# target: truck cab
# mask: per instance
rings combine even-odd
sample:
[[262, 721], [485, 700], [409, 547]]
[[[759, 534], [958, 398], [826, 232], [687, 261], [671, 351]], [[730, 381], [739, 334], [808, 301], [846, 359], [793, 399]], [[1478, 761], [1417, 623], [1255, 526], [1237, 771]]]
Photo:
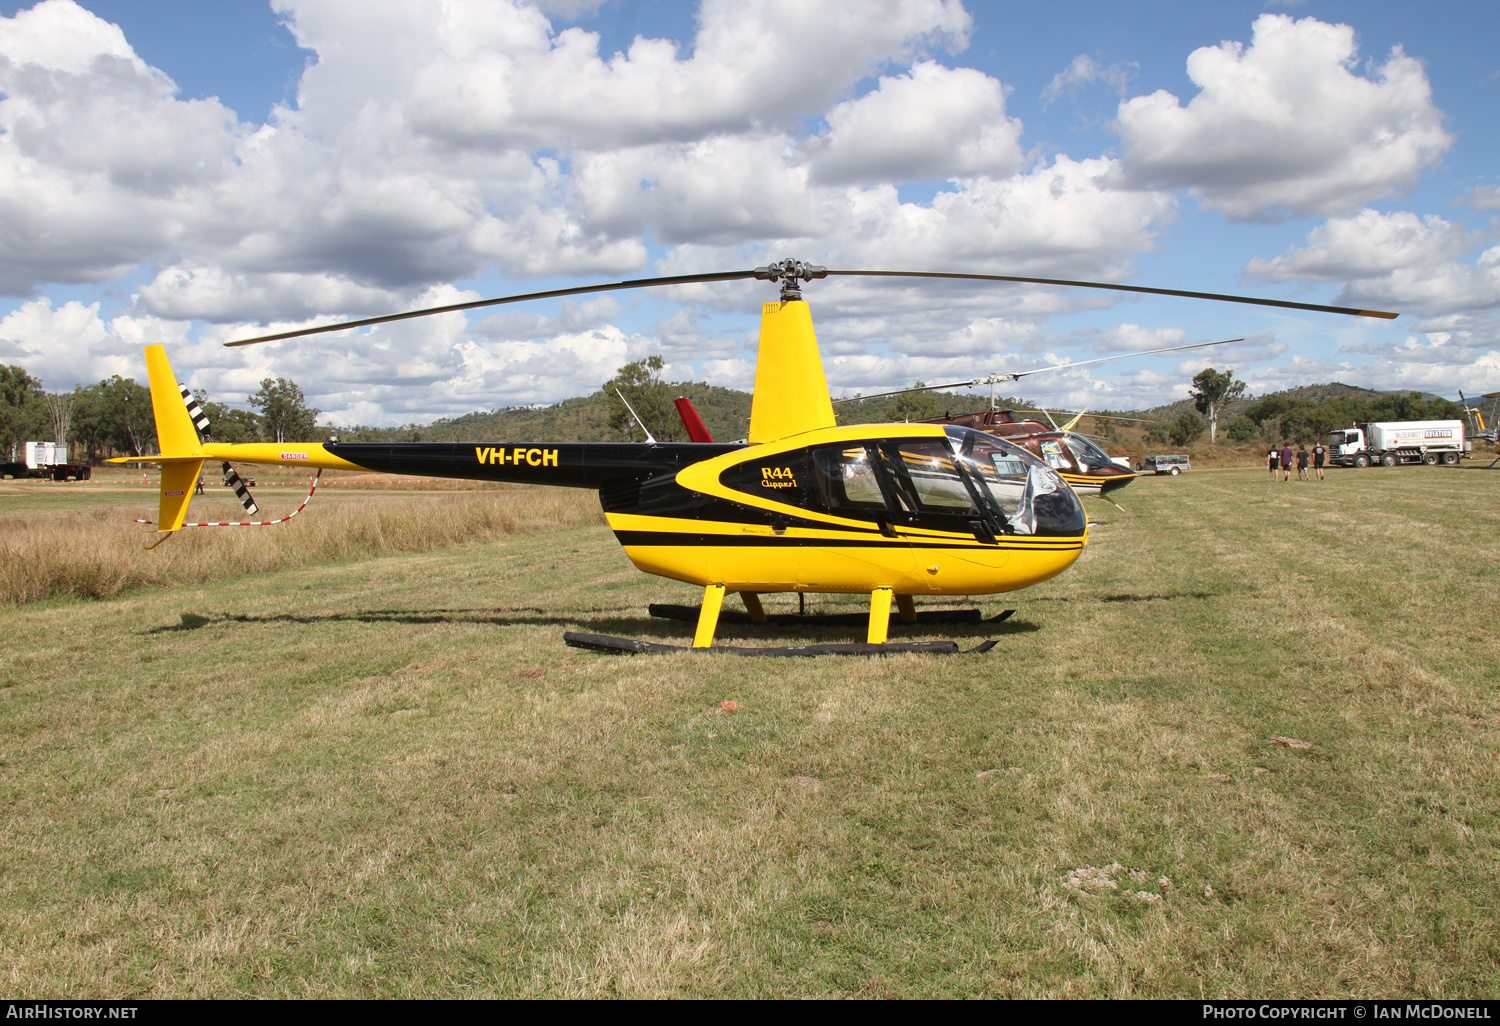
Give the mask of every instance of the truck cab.
[[1329, 462], [1338, 465], [1369, 466], [1370, 460], [1366, 457], [1363, 463], [1358, 461], [1358, 454], [1365, 452], [1366, 445], [1363, 431], [1356, 427], [1341, 429], [1330, 432], [1327, 445], [1329, 450], [1328, 457]]

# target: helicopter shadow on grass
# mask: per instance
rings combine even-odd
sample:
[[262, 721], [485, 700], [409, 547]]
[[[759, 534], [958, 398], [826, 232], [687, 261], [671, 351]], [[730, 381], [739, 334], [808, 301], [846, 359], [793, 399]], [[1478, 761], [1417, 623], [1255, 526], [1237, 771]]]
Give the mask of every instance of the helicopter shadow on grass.
[[1173, 601], [1185, 599], [1203, 600], [1228, 596], [1250, 594], [1257, 590], [1252, 588], [1226, 588], [1213, 591], [1185, 591], [1166, 594], [1141, 594], [1127, 593], [1106, 595], [1095, 597], [1050, 596], [1026, 599], [1027, 603], [1083, 603], [1095, 601], [1105, 603], [1127, 603]]
[[[366, 610], [321, 614], [251, 614], [224, 612], [207, 615], [185, 612], [179, 614], [180, 622], [147, 629], [144, 634], [155, 635], [198, 630], [219, 625], [366, 623], [421, 626], [437, 624], [476, 624], [500, 627], [529, 626], [551, 626], [600, 634], [653, 640], [668, 644], [691, 644], [692, 625], [647, 616], [633, 615], [626, 611], [600, 610], [566, 618], [536, 607], [493, 608], [413, 610]], [[763, 642], [783, 635], [803, 643], [848, 642], [849, 626], [797, 625], [758, 628], [748, 625], [722, 624], [716, 638], [721, 644], [732, 641]], [[945, 624], [937, 631], [944, 636], [958, 638], [995, 638], [1039, 631], [1040, 624], [1012, 620], [997, 624]], [[908, 625], [892, 620], [891, 640], [912, 640], [906, 636], [931, 633], [934, 626]]]
[[[584, 617], [566, 617], [538, 607], [502, 607], [498, 608], [383, 609], [317, 614], [256, 614], [221, 612], [207, 615], [188, 612], [179, 613], [180, 622], [151, 628], [143, 632], [151, 635], [194, 630], [225, 624], [288, 624], [309, 625], [343, 623], [388, 624], [398, 625], [477, 624], [501, 627], [516, 626], [543, 626], [574, 627], [596, 623], [628, 624], [638, 629], [653, 627], [658, 622], [645, 617], [626, 617], [603, 610]], [[598, 620], [601, 612], [608, 620]]]

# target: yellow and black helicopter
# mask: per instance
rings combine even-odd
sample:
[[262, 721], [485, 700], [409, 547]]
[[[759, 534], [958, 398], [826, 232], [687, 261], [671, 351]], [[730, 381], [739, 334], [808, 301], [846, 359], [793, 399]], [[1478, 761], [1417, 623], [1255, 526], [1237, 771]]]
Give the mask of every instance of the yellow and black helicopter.
[[[161, 465], [158, 543], [186, 525], [187, 508], [206, 460], [222, 460], [228, 481], [234, 463], [342, 469], [596, 489], [608, 522], [632, 563], [643, 571], [703, 587], [692, 648], [711, 648], [726, 594], [739, 593], [752, 623], [768, 622], [759, 596], [778, 592], [868, 594], [870, 601], [865, 644], [717, 650], [785, 655], [959, 650], [954, 642], [887, 644], [893, 602], [902, 622], [918, 621], [913, 597], [990, 594], [1025, 588], [1061, 573], [1078, 558], [1089, 537], [1082, 501], [1056, 470], [1021, 446], [972, 427], [922, 423], [837, 426], [802, 282], [834, 276], [947, 279], [1085, 287], [1384, 318], [1395, 314], [1283, 301], [1103, 283], [969, 273], [835, 270], [789, 260], [750, 270], [629, 280], [474, 301], [228, 342], [240, 346], [502, 304], [632, 288], [751, 279], [780, 283], [780, 299], [763, 305], [749, 434], [746, 442], [489, 444], [329, 442], [224, 444], [201, 441], [189, 408], [192, 395], [178, 383], [162, 346], [145, 348], [160, 455], [119, 459]], [[676, 646], [569, 632], [568, 644], [610, 651], [682, 651]], [[239, 486], [247, 510], [254, 503]]]

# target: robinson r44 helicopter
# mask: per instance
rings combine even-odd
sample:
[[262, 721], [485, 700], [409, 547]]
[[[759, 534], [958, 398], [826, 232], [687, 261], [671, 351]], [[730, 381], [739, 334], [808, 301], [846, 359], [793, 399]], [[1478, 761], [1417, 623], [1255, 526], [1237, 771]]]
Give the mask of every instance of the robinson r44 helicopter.
[[[1089, 538], [1082, 501], [1056, 470], [1021, 446], [968, 426], [920, 423], [837, 426], [802, 282], [834, 276], [956, 279], [1075, 286], [1386, 318], [1396, 314], [1283, 301], [1102, 283], [965, 273], [834, 270], [789, 260], [750, 270], [632, 280], [510, 296], [345, 322], [227, 343], [235, 347], [423, 316], [530, 300], [652, 286], [751, 279], [781, 283], [779, 300], [764, 304], [747, 442], [489, 444], [419, 443], [217, 443], [200, 441], [187, 389], [179, 384], [161, 345], [145, 348], [160, 455], [116, 459], [161, 465], [157, 543], [187, 526], [231, 526], [185, 523], [188, 507], [205, 461], [218, 460], [249, 511], [255, 508], [230, 463], [342, 469], [596, 489], [611, 529], [637, 569], [703, 587], [692, 649], [712, 649], [724, 598], [738, 592], [752, 623], [769, 621], [759, 596], [778, 592], [865, 594], [870, 598], [865, 644], [761, 648], [716, 647], [740, 654], [802, 655], [904, 651], [957, 652], [955, 642], [887, 643], [893, 603], [902, 622], [918, 621], [913, 597], [990, 594], [1025, 588], [1057, 575], [1076, 561]], [[616, 652], [683, 651], [676, 646], [571, 632], [564, 636], [570, 645]]]

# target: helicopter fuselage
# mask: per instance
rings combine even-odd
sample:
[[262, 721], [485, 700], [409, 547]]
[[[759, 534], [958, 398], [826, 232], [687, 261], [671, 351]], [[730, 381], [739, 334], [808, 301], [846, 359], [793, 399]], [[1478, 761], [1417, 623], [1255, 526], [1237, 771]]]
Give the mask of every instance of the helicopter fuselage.
[[597, 489], [608, 522], [629, 558], [641, 570], [681, 581], [745, 592], [842, 592], [890, 589], [897, 594], [985, 594], [1027, 587], [1063, 571], [1077, 559], [1088, 539], [1083, 506], [1058, 474], [1021, 448], [971, 429], [906, 424], [821, 428], [767, 444], [669, 443], [528, 443], [524, 444], [366, 443], [203, 445], [203, 455], [209, 459]]

